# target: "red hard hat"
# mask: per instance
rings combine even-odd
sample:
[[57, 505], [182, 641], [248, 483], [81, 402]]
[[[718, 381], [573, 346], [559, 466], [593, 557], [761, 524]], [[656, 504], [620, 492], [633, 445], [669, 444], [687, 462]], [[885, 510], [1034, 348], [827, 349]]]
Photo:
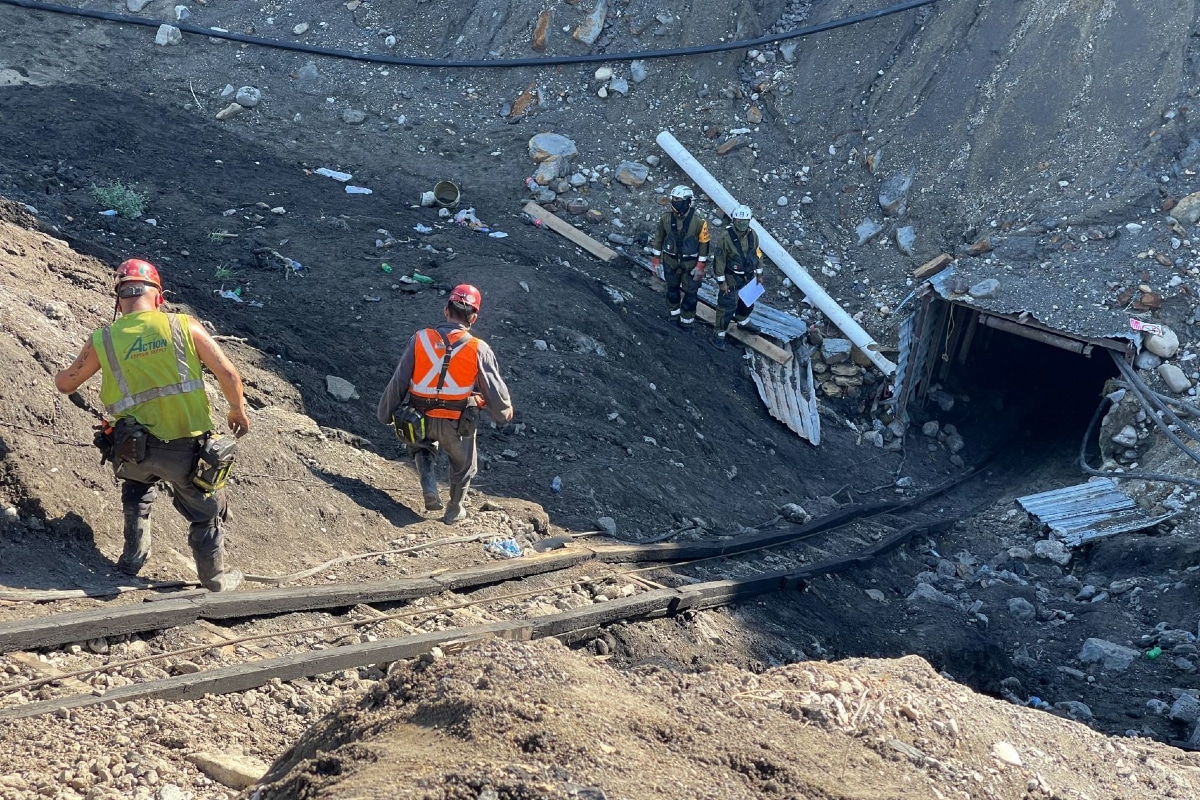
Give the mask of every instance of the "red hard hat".
[[140, 259], [130, 259], [123, 262], [117, 269], [115, 275], [115, 290], [120, 288], [123, 283], [130, 282], [143, 282], [151, 284], [161, 293], [162, 285], [157, 268], [150, 262]]
[[478, 314], [481, 307], [481, 294], [477, 288], [468, 284], [460, 284], [453, 289], [449, 296], [449, 302], [458, 305], [468, 307]]

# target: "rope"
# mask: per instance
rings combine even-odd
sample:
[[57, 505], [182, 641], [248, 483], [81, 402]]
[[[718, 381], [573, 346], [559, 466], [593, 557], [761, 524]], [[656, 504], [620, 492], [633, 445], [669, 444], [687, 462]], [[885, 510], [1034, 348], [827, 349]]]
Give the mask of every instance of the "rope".
[[[551, 57], [531, 57], [501, 60], [451, 60], [369, 54], [230, 32], [178, 22], [172, 24], [182, 32], [277, 49], [363, 62], [415, 67], [458, 69], [536, 67], [603, 62], [642, 60], [719, 53], [746, 49], [812, 35], [877, 19], [932, 4], [937, 0], [909, 0], [885, 8], [776, 34], [740, 41], [687, 47], [625, 53]], [[162, 20], [88, 9], [81, 9], [33, 0], [0, 0], [0, 3], [27, 9], [147, 27], [158, 28], [163, 24]]]

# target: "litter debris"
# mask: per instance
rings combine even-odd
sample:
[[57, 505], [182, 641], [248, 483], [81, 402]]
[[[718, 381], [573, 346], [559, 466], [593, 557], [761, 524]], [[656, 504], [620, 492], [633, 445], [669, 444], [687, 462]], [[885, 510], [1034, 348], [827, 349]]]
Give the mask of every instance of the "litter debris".
[[485, 551], [507, 558], [514, 558], [522, 556], [521, 549], [519, 544], [513, 538], [501, 540], [493, 540], [485, 545]]
[[118, 212], [115, 210], [110, 209], [99, 212], [100, 215], [105, 216], [117, 216]]
[[509, 235], [507, 233], [500, 231], [494, 231], [487, 234], [491, 238], [505, 238]]
[[424, 207], [432, 207], [437, 204], [436, 196], [433, 191], [424, 191], [420, 197], [420, 205]]
[[429, 226], [422, 224], [418, 223], [413, 229], [419, 233], [426, 234], [433, 232], [433, 228]]
[[[465, 226], [475, 231], [488, 234], [495, 238], [503, 238], [508, 235], [498, 231], [494, 231], [485, 223], [477, 217], [474, 208], [468, 208], [460, 210], [453, 215], [453, 221], [457, 224]], [[496, 236], [495, 233], [500, 233], [500, 236]]]
[[1132, 330], [1144, 332], [1152, 335], [1163, 336], [1163, 327], [1157, 324], [1145, 323], [1136, 318], [1130, 318], [1129, 323]]
[[314, 170], [316, 174], [331, 178], [337, 181], [344, 183], [348, 181], [352, 178], [351, 174], [322, 167]]
[[562, 480], [560, 476], [555, 476], [551, 483], [551, 487], [552, 492], [556, 493], [560, 493], [562, 488]]
[[392, 272], [392, 267], [385, 262], [381, 264], [381, 268], [384, 273], [389, 274]]
[[380, 296], [364, 295], [363, 299], [367, 302], [377, 303], [382, 301]]
[[435, 281], [432, 277], [422, 274], [416, 271], [414, 271], [412, 278], [414, 281], [425, 284], [431, 284]]
[[236, 290], [231, 290], [219, 289], [214, 291], [214, 293], [222, 297], [240, 303], [244, 302], [240, 296], [240, 289]]
[[373, 193], [373, 190], [363, 187], [348, 185], [345, 188], [346, 193], [368, 195]]

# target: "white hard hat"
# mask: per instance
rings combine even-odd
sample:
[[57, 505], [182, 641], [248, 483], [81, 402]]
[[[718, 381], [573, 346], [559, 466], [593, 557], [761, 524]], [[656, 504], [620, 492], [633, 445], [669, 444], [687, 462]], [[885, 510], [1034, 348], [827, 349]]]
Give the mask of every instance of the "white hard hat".
[[678, 185], [671, 190], [670, 195], [670, 199], [674, 200], [679, 199], [686, 199], [690, 200], [694, 198], [694, 193], [692, 189], [684, 185]]
[[743, 220], [748, 221], [752, 219], [752, 211], [750, 207], [743, 204], [734, 208], [729, 217], [734, 220]]

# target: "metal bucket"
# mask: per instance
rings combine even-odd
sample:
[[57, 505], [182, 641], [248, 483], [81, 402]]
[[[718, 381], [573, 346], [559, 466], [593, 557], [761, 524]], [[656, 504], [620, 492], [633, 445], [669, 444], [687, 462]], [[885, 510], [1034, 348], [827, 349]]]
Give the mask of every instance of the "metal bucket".
[[453, 208], [458, 206], [460, 198], [460, 191], [456, 184], [450, 181], [439, 181], [434, 187], [433, 192], [436, 204], [441, 207], [448, 208]]

